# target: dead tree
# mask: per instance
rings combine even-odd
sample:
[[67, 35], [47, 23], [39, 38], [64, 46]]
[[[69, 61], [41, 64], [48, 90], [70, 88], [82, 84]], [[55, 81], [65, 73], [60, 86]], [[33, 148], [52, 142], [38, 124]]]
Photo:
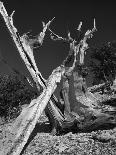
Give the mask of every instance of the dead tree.
[[[35, 41], [35, 38], [33, 41], [29, 39], [28, 35], [26, 34], [20, 37], [20, 36], [16, 28], [14, 27], [13, 22], [13, 16], [14, 10], [13, 12], [10, 17], [9, 17], [5, 8], [2, 2], [1, 1], [0, 7], [0, 11], [3, 17], [7, 27], [8, 28], [16, 46], [18, 50], [20, 55], [24, 62], [34, 81], [35, 82], [39, 92], [41, 86], [43, 90], [46, 86], [46, 80], [43, 78], [36, 65], [33, 53], [33, 45]], [[52, 122], [53, 128], [55, 125], [56, 119], [60, 119], [58, 118], [56, 117], [58, 116], [54, 117], [56, 113], [55, 110], [57, 110], [57, 112], [59, 115], [61, 120], [64, 119], [62, 114], [60, 110], [60, 109], [54, 104], [58, 102], [57, 98], [53, 95], [52, 94], [51, 99], [52, 99], [50, 103], [49, 103], [45, 109], [46, 112], [49, 119], [52, 115]], [[43, 23], [43, 30], [36, 38], [36, 43], [38, 43], [38, 46], [41, 46], [43, 42], [46, 30], [47, 30], [50, 24], [54, 18], [45, 25], [45, 23]], [[52, 101], [54, 103], [51, 105]]]
[[[9, 17], [5, 8], [2, 2], [0, 2], [0, 11], [5, 21], [6, 25], [9, 30], [12, 37], [19, 52], [19, 53], [23, 60], [26, 65], [26, 66], [33, 78], [36, 83], [38, 90], [40, 89], [40, 84], [45, 90], [46, 86], [46, 83], [47, 81], [43, 79], [43, 78], [40, 72], [39, 72], [34, 59], [33, 52], [31, 47], [28, 43], [27, 41], [26, 34], [24, 34], [21, 38], [17, 30], [14, 26], [13, 23], [13, 18], [12, 20], [13, 14]], [[43, 32], [40, 33], [40, 35], [38, 35], [38, 43], [41, 45], [45, 35], [45, 33], [47, 29], [47, 28], [51, 22], [52, 21], [48, 22], [45, 26], [44, 24]], [[56, 110], [59, 115], [58, 118], [59, 116], [61, 120], [64, 119], [62, 114], [58, 108], [54, 105], [55, 104], [51, 102], [53, 101], [50, 101], [50, 105], [48, 106], [50, 106], [52, 110], [52, 114], [50, 115], [53, 115], [54, 112], [56, 115]], [[18, 118], [18, 124], [20, 124], [22, 123], [21, 118], [22, 118], [21, 115], [19, 120]], [[54, 100], [56, 100], [55, 96], [53, 95], [51, 95]], [[24, 114], [23, 112], [22, 116]], [[50, 112], [51, 114], [51, 110]]]
[[[42, 112], [45, 108], [44, 104], [45, 105], [47, 105], [47, 102], [48, 100], [50, 104], [49, 105], [50, 109], [49, 111], [51, 114], [53, 120], [58, 120], [58, 124], [59, 123], [64, 121], [64, 118], [61, 112], [60, 111], [54, 104], [50, 99], [50, 98], [47, 100], [48, 97], [46, 95], [45, 102], [44, 100], [45, 99], [40, 100], [41, 98], [41, 97], [36, 101], [40, 103], [35, 103], [33, 100], [27, 108], [27, 110], [23, 111], [19, 117], [17, 118], [15, 126], [17, 126], [19, 127], [14, 129], [18, 129], [16, 131], [16, 135], [17, 135], [13, 146], [10, 150], [10, 152], [20, 154], [21, 150], [25, 144], [37, 121], [37, 116], [34, 122], [33, 120], [32, 126], [31, 124], [28, 124], [33, 117], [33, 114], [37, 115], [38, 114], [34, 111], [37, 111], [37, 105], [39, 104], [39, 109], [40, 111], [38, 117], [39, 118]], [[31, 39], [31, 43], [30, 41], [26, 34], [24, 34], [21, 38], [16, 28], [14, 27], [13, 22], [13, 16], [14, 12], [12, 13], [10, 17], [9, 17], [5, 8], [2, 2], [0, 2], [0, 11], [6, 24], [7, 28], [8, 28], [13, 39], [18, 50], [20, 55], [24, 62], [31, 75], [37, 86], [38, 90], [40, 90], [40, 85], [43, 89], [43, 93], [41, 94], [44, 94], [44, 92], [47, 88], [47, 81], [43, 79], [43, 78], [40, 72], [39, 72], [34, 59], [33, 52], [32, 44], [33, 44]], [[46, 24], [47, 25], [43, 24], [43, 32], [40, 33], [40, 35], [38, 35], [38, 39], [37, 42], [41, 45], [43, 41], [45, 34], [46, 31], [51, 22], [51, 21]], [[56, 99], [55, 97], [52, 92], [51, 95], [49, 97], [52, 97], [55, 101]], [[30, 113], [30, 110], [28, 108], [30, 108], [33, 107], [32, 111]], [[24, 132], [25, 133], [22, 139], [22, 132]], [[42, 107], [43, 100], [45, 103], [44, 103]], [[21, 145], [19, 142], [17, 141], [21, 141]], [[60, 67], [63, 68], [64, 68], [64, 66]], [[29, 116], [29, 118], [25, 117], [28, 116]], [[40, 106], [41, 104], [42, 108]], [[53, 86], [54, 88], [54, 83]], [[27, 129], [28, 126], [28, 131]], [[26, 125], [27, 123], [27, 127]], [[20, 129], [20, 133], [19, 131]]]
[[[106, 111], [104, 107], [103, 110], [101, 106], [99, 106], [99, 102], [95, 96], [87, 89], [86, 84], [83, 77], [82, 78], [82, 74], [83, 73], [79, 74], [79, 70], [77, 70], [77, 75], [79, 76], [75, 76], [76, 80], [75, 87], [75, 92], [77, 103], [77, 104], [80, 103], [86, 107], [81, 109], [82, 112], [84, 117], [84, 120], [80, 122], [77, 126], [77, 130], [78, 129], [81, 131], [86, 131], [86, 128], [88, 128], [88, 131], [92, 131], [93, 130], [98, 129], [102, 126], [104, 126], [110, 124], [114, 125], [116, 124], [116, 120], [115, 116], [109, 115], [110, 114], [106, 114], [102, 111]], [[71, 59], [72, 58], [77, 58], [79, 60], [79, 66], [82, 66], [84, 63], [84, 55], [86, 51], [88, 48], [87, 39], [91, 38], [93, 36], [93, 32], [96, 31], [95, 23], [95, 19], [94, 21], [94, 27], [92, 30], [88, 30], [85, 34], [83, 38], [81, 39], [79, 43], [78, 43], [72, 38], [71, 37], [69, 32], [68, 37], [69, 38], [63, 38], [56, 34], [51, 30], [49, 29], [51, 33], [51, 38], [56, 41], [57, 40], [61, 40], [70, 43], [70, 51], [68, 56], [63, 63], [66, 68], [68, 63]], [[70, 104], [72, 104], [68, 102], [68, 93], [67, 93], [64, 98], [66, 98], [65, 101], [65, 106], [69, 107]], [[65, 75], [67, 74], [67, 75], [71, 73], [75, 67], [75, 62], [73, 66], [73, 68], [69, 67], [69, 70], [67, 69]], [[73, 113], [73, 115], [78, 116], [76, 117], [80, 120], [78, 113]], [[114, 111], [115, 113], [115, 109], [112, 108], [112, 112]], [[79, 27], [81, 28], [82, 24], [81, 22]], [[67, 89], [69, 89], [68, 83], [67, 85], [66, 83], [67, 87], [68, 85]], [[73, 57], [73, 54], [75, 54], [75, 56]], [[70, 114], [72, 113], [69, 113], [70, 117], [71, 116]], [[79, 56], [80, 58], [80, 59], [78, 58]], [[67, 83], [67, 81], [65, 82]], [[66, 94], [66, 91], [65, 92]], [[74, 108], [75, 110], [75, 107]]]
[[14, 142], [12, 146], [8, 151], [7, 154], [17, 155], [20, 154], [30, 135], [34, 128], [36, 124], [38, 119], [42, 113], [45, 108], [47, 104], [50, 99], [51, 96], [55, 90], [57, 86], [57, 82], [60, 82], [62, 76], [64, 72], [64, 68], [63, 67], [59, 67], [55, 69], [47, 81], [46, 85], [48, 86], [45, 88], [44, 89], [40, 96], [36, 99], [32, 100], [29, 106], [26, 110], [23, 115], [23, 118], [21, 122], [20, 128], [19, 128], [15, 138]]
[[[62, 113], [55, 102], [57, 102], [57, 98], [53, 95], [54, 92], [57, 87], [57, 83], [59, 83], [62, 77], [65, 76], [69, 76], [73, 71], [75, 67], [77, 60], [79, 60], [79, 64], [83, 65], [84, 61], [84, 55], [86, 51], [88, 48], [87, 39], [91, 38], [93, 36], [93, 32], [97, 31], [96, 30], [95, 23], [94, 21], [94, 27], [92, 30], [88, 30], [85, 34], [83, 38], [78, 42], [72, 38], [71, 37], [69, 32], [68, 34], [68, 38], [64, 38], [60, 37], [53, 32], [49, 27], [50, 24], [52, 20], [47, 23], [48, 24], [43, 23], [43, 30], [36, 38], [32, 39], [29, 38], [27, 34], [20, 36], [16, 28], [14, 27], [13, 22], [13, 12], [10, 17], [9, 17], [5, 8], [2, 2], [0, 2], [0, 12], [2, 15], [8, 29], [9, 30], [12, 37], [21, 57], [23, 60], [33, 79], [36, 84], [39, 92], [41, 86], [42, 90], [42, 91], [40, 96], [33, 100], [31, 102], [28, 107], [24, 110], [16, 120], [14, 127], [16, 131], [16, 136], [14, 140], [14, 142], [10, 149], [5, 153], [4, 154], [8, 155], [12, 154], [13, 155], [19, 155], [21, 152], [26, 143], [38, 120], [45, 108], [47, 107], [48, 114], [55, 130], [57, 130], [58, 126], [60, 126], [62, 130], [73, 128], [75, 124], [75, 120], [76, 120], [76, 124], [75, 129], [83, 131], [88, 127], [90, 130], [92, 125], [92, 130], [95, 129], [102, 124], [103, 124], [103, 121], [111, 123], [115, 123], [116, 121], [111, 119], [112, 117], [106, 115], [94, 109], [93, 102], [91, 104], [90, 100], [83, 100], [83, 98], [76, 97], [77, 100], [89, 107], [86, 111], [84, 108], [86, 114], [87, 113], [91, 113], [91, 117], [89, 117], [89, 120], [85, 115], [85, 117], [84, 121], [83, 121], [79, 123], [79, 122], [71, 112], [70, 114], [70, 109], [67, 109], [68, 112], [70, 117], [66, 118]], [[38, 46], [37, 47], [42, 45], [45, 34], [48, 29], [51, 33], [51, 38], [54, 40], [62, 40], [67, 42], [71, 45], [70, 46], [71, 51], [67, 58], [64, 60], [63, 64], [56, 68], [49, 77], [47, 81], [43, 78], [36, 65], [33, 53], [33, 47], [34, 49], [36, 44]], [[67, 67], [66, 64], [70, 59], [71, 55], [74, 58], [73, 63], [71, 67]], [[98, 119], [93, 120], [92, 121], [92, 116], [94, 116]], [[82, 23], [80, 23], [79, 27], [79, 31], [80, 30]], [[67, 107], [69, 106], [67, 101]], [[71, 118], [71, 121], [68, 119]]]
[[[95, 20], [94, 21], [94, 28], [92, 30], [88, 30], [85, 34], [84, 37], [80, 40], [79, 41], [79, 36], [77, 40], [74, 40], [71, 36], [69, 32], [68, 34], [68, 38], [64, 38], [60, 36], [55, 33], [49, 28], [49, 30], [51, 33], [51, 39], [55, 41], [60, 40], [66, 42], [70, 44], [70, 48], [69, 53], [65, 60], [63, 62], [64, 67], [65, 65], [66, 71], [64, 75], [64, 79], [62, 92], [65, 104], [65, 111], [66, 113], [70, 113], [71, 112], [70, 108], [71, 106], [69, 102], [69, 94], [68, 96], [69, 90], [69, 82], [68, 77], [73, 74], [73, 71], [75, 68], [76, 63], [78, 63], [78, 66], [82, 66], [84, 63], [84, 57], [85, 53], [88, 48], [87, 39], [92, 38], [94, 32], [96, 31]], [[79, 75], [75, 81], [77, 80], [78, 82], [78, 90], [81, 90], [81, 92], [87, 91], [87, 87], [86, 89], [84, 78], [81, 77], [83, 76], [78, 74], [79, 70], [78, 68], [77, 74]], [[72, 67], [67, 67], [68, 63], [73, 59], [73, 63]], [[81, 31], [82, 22], [81, 21], [77, 30], [80, 31]], [[76, 82], [74, 87], [77, 89], [77, 82]], [[79, 84], [82, 87], [80, 88], [79, 89]], [[77, 97], [79, 95], [78, 93]], [[77, 91], [76, 92], [77, 94]]]

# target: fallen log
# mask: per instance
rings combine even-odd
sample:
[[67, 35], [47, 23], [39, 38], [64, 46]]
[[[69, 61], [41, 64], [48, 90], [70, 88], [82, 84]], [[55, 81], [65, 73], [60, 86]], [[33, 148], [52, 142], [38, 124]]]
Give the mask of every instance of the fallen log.
[[91, 93], [99, 91], [100, 89], [101, 88], [105, 86], [105, 83], [102, 83], [102, 84], [91, 86], [93, 87], [88, 87], [88, 91], [93, 92]]
[[91, 132], [97, 130], [102, 130], [111, 129], [115, 127], [116, 127], [116, 116], [112, 115], [106, 114], [99, 112], [99, 113], [98, 115], [98, 111], [96, 117], [95, 114], [87, 115], [86, 118], [84, 118], [82, 122], [79, 123], [77, 127], [80, 132]]
[[113, 82], [109, 81], [107, 81], [107, 82], [97, 85], [91, 86], [93, 87], [88, 87], [88, 91], [92, 93], [100, 92], [101, 90], [102, 94], [103, 94], [105, 90], [105, 88], [107, 93], [110, 89], [112, 92], [115, 92], [116, 90], [115, 82], [111, 81]]

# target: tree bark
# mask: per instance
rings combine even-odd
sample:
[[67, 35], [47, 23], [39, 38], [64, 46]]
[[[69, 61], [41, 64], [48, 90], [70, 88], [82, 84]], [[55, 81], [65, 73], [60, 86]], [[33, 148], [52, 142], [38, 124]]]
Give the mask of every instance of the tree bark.
[[61, 91], [62, 91], [64, 102], [65, 107], [64, 108], [64, 112], [70, 112], [70, 108], [69, 95], [69, 86], [68, 79], [64, 77], [63, 80], [63, 87]]

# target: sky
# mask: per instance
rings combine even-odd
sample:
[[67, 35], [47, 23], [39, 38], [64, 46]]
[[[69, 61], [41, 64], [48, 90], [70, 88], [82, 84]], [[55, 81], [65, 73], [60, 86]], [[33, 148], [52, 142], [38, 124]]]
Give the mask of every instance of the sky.
[[[50, 27], [53, 31], [63, 37], [67, 37], [67, 32], [70, 31], [72, 37], [76, 38], [77, 31], [76, 30], [81, 20], [83, 22], [82, 31], [84, 32], [89, 29], [93, 28], [93, 23], [94, 17], [96, 20], [97, 31], [91, 40], [89, 40], [89, 46], [98, 46], [106, 42], [116, 40], [116, 18], [115, 20], [116, 12], [116, 6], [114, 2], [110, 0], [109, 2], [97, 1], [81, 1], [75, 0], [77, 1], [70, 0], [66, 1], [64, 0], [60, 1], [40, 0], [8, 0], [6, 1], [2, 1], [9, 15], [15, 10], [14, 18], [14, 24], [18, 31], [20, 35], [27, 32], [31, 31], [31, 35], [38, 35], [42, 30], [42, 21], [47, 22], [54, 17], [56, 17]], [[69, 50], [69, 44], [65, 43], [59, 41], [55, 42], [51, 40], [49, 36], [49, 32], [47, 32], [44, 42], [42, 47], [34, 51], [35, 59], [40, 72], [42, 73], [43, 77], [47, 79], [51, 73], [53, 69], [60, 65], [67, 55]], [[29, 74], [22, 60], [21, 59], [19, 54], [5, 25], [2, 15], [0, 18], [0, 71], [3, 72], [8, 73], [10, 69], [10, 66], [15, 68], [26, 75], [30, 75]], [[3, 63], [3, 58], [7, 61], [9, 65]], [[89, 61], [89, 57], [85, 56], [86, 61]], [[91, 81], [91, 79], [88, 80]]]

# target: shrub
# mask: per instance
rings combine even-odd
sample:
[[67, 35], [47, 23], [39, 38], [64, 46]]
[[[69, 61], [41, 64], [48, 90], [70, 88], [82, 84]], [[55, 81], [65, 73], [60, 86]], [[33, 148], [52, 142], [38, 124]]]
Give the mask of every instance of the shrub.
[[15, 74], [11, 75], [0, 75], [0, 115], [1, 117], [10, 118], [16, 117], [20, 112], [21, 108], [21, 105], [30, 103], [31, 99], [32, 99], [37, 96], [37, 92], [32, 88], [32, 89], [26, 85], [25, 81]]

